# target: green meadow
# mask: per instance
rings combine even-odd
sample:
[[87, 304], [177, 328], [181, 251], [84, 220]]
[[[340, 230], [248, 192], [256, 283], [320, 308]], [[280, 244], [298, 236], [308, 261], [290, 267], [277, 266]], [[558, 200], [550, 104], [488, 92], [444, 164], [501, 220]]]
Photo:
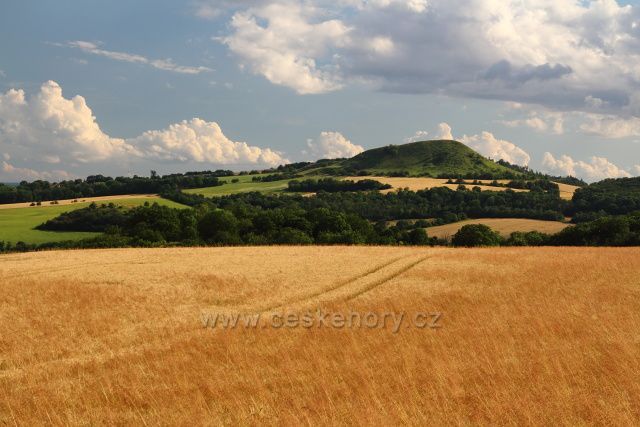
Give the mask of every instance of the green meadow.
[[[0, 241], [11, 242], [15, 243], [19, 241], [32, 244], [70, 240], [78, 240], [95, 236], [100, 233], [72, 232], [56, 232], [35, 230], [35, 227], [66, 212], [89, 206], [90, 202], [86, 202], [68, 205], [53, 205], [8, 209], [0, 209]], [[132, 198], [111, 200], [97, 203], [113, 203], [120, 206], [133, 207], [142, 205], [146, 202], [177, 208], [185, 208], [183, 205], [159, 197], [157, 198]]]
[[[182, 191], [189, 194], [200, 194], [207, 197], [223, 196], [240, 193], [253, 192], [269, 193], [280, 192], [287, 188], [288, 183], [292, 179], [270, 182], [253, 182], [252, 178], [259, 175], [241, 175], [243, 176], [225, 177], [219, 179], [225, 182], [223, 186], [193, 189], [186, 189]], [[235, 183], [231, 181], [238, 178], [239, 182]]]

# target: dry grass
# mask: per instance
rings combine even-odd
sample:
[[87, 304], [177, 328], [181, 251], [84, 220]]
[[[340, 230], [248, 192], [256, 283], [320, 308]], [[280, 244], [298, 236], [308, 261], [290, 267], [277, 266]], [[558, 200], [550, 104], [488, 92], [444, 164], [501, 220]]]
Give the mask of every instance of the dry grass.
[[[0, 392], [0, 425], [55, 425], [136, 424], [156, 425], [285, 424], [431, 424], [628, 425], [640, 423], [640, 249], [578, 248], [505, 248], [486, 250], [383, 248], [243, 248], [74, 251], [0, 256]], [[402, 329], [396, 336], [390, 330], [308, 329], [203, 329], [199, 316], [203, 309], [258, 310], [283, 305], [298, 308], [320, 305], [328, 310], [435, 311], [444, 313], [441, 330]]]
[[557, 233], [571, 225], [567, 223], [556, 221], [547, 221], [516, 218], [486, 218], [482, 219], [467, 220], [454, 223], [430, 227], [425, 229], [430, 237], [437, 237], [443, 239], [448, 239], [457, 233], [463, 226], [471, 224], [485, 224], [503, 236], [508, 237], [511, 233], [519, 231], [524, 232], [537, 231], [542, 233], [553, 234]]
[[[459, 184], [447, 184], [448, 179], [443, 179], [416, 177], [414, 178], [366, 176], [368, 177], [347, 177], [343, 179], [357, 181], [368, 179], [372, 179], [382, 183], [391, 185], [394, 188], [390, 190], [382, 190], [385, 192], [394, 191], [400, 189], [407, 188], [412, 191], [416, 191], [421, 190], [439, 187], [444, 187], [456, 190], [459, 186]], [[476, 185], [483, 191], [505, 191], [508, 189], [504, 187], [494, 187], [486, 185]], [[520, 192], [526, 192], [530, 190], [512, 189], [513, 191]], [[500, 180], [497, 182], [505, 183], [509, 182], [509, 180]], [[470, 190], [475, 185], [467, 185]], [[490, 183], [490, 181], [486, 181], [485, 183]]]
[[580, 188], [580, 187], [569, 185], [568, 184], [556, 183], [559, 187], [560, 191], [560, 197], [563, 199], [568, 200], [572, 200], [574, 194], [576, 190]]

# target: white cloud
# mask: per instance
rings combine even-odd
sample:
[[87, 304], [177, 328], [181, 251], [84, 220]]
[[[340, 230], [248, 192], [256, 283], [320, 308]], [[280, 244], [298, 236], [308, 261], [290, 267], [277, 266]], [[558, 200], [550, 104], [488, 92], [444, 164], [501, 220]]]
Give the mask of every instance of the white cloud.
[[234, 142], [226, 137], [217, 123], [213, 122], [207, 122], [198, 118], [175, 124], [164, 130], [148, 131], [136, 138], [127, 141], [144, 152], [147, 158], [153, 158], [165, 161], [173, 161], [206, 163], [226, 165], [251, 164], [258, 164], [274, 166], [289, 162], [281, 154], [272, 150], [251, 146], [244, 142]]
[[633, 169], [636, 176], [640, 176], [640, 165], [634, 165]]
[[450, 125], [446, 123], [443, 122], [438, 125], [438, 130], [436, 135], [436, 139], [443, 140], [453, 140], [452, 129]]
[[78, 177], [62, 170], [56, 170], [49, 172], [40, 172], [32, 169], [16, 167], [3, 160], [0, 177], [1, 176], [4, 181], [19, 181], [24, 179], [35, 180], [44, 180], [55, 181], [75, 179]]
[[522, 149], [509, 141], [497, 139], [492, 133], [484, 131], [479, 135], [468, 136], [466, 135], [462, 136], [461, 142], [483, 155], [492, 159], [497, 160], [501, 159], [513, 164], [527, 166], [531, 159], [530, 155]]
[[308, 153], [307, 151], [302, 154], [314, 156], [316, 158], [328, 159], [341, 158], [351, 158], [363, 152], [364, 148], [360, 145], [356, 145], [344, 137], [341, 133], [335, 132], [322, 132], [316, 140], [310, 139], [306, 142], [309, 149]]
[[537, 117], [533, 117], [526, 119], [522, 119], [507, 121], [502, 121], [501, 123], [509, 127], [518, 127], [525, 126], [533, 129], [539, 131], [547, 131], [548, 127], [547, 123], [542, 120], [541, 118]]
[[452, 129], [450, 125], [443, 122], [438, 125], [437, 129], [434, 133], [433, 138], [429, 137], [429, 131], [418, 131], [412, 136], [404, 139], [404, 142], [407, 143], [430, 140], [453, 140]]
[[510, 120], [505, 120], [498, 122], [506, 126], [514, 128], [519, 127], [527, 127], [538, 132], [547, 132], [559, 135], [564, 133], [565, 114], [559, 112], [543, 111], [531, 110], [522, 106], [515, 110], [516, 111], [522, 113], [527, 113], [527, 117]]
[[223, 43], [240, 58], [242, 65], [248, 67], [255, 73], [262, 75], [272, 83], [292, 88], [300, 94], [318, 94], [340, 89], [342, 85], [335, 72], [334, 64], [323, 65], [322, 60], [332, 49], [342, 45], [350, 30], [341, 21], [329, 19], [314, 23], [315, 7], [293, 1], [270, 4], [264, 7], [236, 13], [233, 17], [230, 24], [234, 31], [233, 35], [222, 39]]
[[620, 168], [605, 158], [593, 156], [588, 162], [574, 159], [566, 154], [556, 158], [551, 153], [545, 152], [542, 165], [546, 172], [559, 175], [568, 175], [581, 178], [590, 182], [597, 181], [608, 178], [614, 178], [631, 177], [630, 173]]
[[10, 90], [4, 95], [0, 94], [0, 146], [5, 147], [10, 154], [12, 150], [19, 152], [25, 150], [42, 158], [58, 156], [77, 162], [88, 162], [102, 160], [120, 155], [135, 154], [136, 150], [122, 139], [112, 138], [102, 132], [84, 98], [79, 95], [69, 100], [63, 97], [61, 88], [56, 82], [48, 81], [41, 86], [40, 92], [27, 100], [22, 90]]
[[404, 143], [410, 143], [429, 140], [429, 136], [428, 138], [429, 132], [427, 131], [418, 131], [412, 136], [404, 139]]
[[611, 139], [622, 138], [633, 136], [640, 136], [640, 118], [634, 117], [623, 118], [612, 115], [590, 114], [583, 114], [587, 121], [582, 124], [580, 128], [583, 132]]
[[217, 123], [205, 121], [197, 118], [172, 125], [163, 130], [146, 132], [138, 137], [126, 139], [112, 137], [102, 131], [84, 98], [78, 95], [70, 99], [64, 98], [61, 87], [56, 82], [50, 81], [42, 85], [39, 92], [27, 99], [23, 90], [12, 90], [0, 95], [0, 152], [5, 161], [3, 172], [14, 177], [21, 174], [26, 178], [65, 177], [61, 171], [41, 172], [24, 167], [16, 167], [7, 162], [14, 158], [30, 165], [39, 164], [44, 168], [49, 164], [58, 164], [61, 169], [72, 170], [83, 164], [90, 165], [110, 165], [109, 170], [125, 165], [133, 167], [151, 161], [173, 161], [219, 165], [259, 165], [272, 166], [288, 162], [281, 154], [270, 149], [251, 146], [246, 143], [232, 141], [225, 136]]
[[[385, 91], [405, 93], [440, 93], [452, 96], [505, 100], [523, 104], [540, 105], [552, 111], [598, 111], [611, 114], [640, 114], [640, 100], [633, 96], [640, 84], [640, 39], [639, 35], [640, 7], [619, 5], [615, 0], [578, 1], [574, 0], [316, 0], [256, 0], [237, 4], [230, 22], [230, 34], [220, 39], [239, 59], [241, 64], [275, 84], [291, 88], [302, 94], [326, 93], [351, 85], [365, 83]], [[562, 122], [539, 117], [525, 119], [522, 125], [556, 133], [562, 133]]]
[[[86, 53], [101, 56], [118, 61], [148, 65], [161, 70], [174, 72], [184, 74], [200, 74], [206, 72], [214, 71], [208, 67], [200, 66], [196, 67], [179, 65], [174, 63], [172, 59], [150, 59], [141, 55], [102, 49], [99, 44], [86, 41], [70, 41], [65, 46], [78, 49]], [[54, 44], [59, 46], [61, 44]]]

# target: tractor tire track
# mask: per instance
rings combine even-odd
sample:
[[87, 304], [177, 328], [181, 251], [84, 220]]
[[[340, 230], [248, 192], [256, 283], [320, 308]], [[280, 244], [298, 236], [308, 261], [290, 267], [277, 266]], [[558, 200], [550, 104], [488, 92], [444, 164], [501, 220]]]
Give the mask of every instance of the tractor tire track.
[[[304, 296], [269, 305], [255, 307], [239, 306], [225, 306], [219, 305], [208, 307], [208, 311], [235, 312], [247, 315], [271, 313], [287, 309], [292, 310], [299, 310], [339, 301], [347, 302], [382, 285], [403, 274], [426, 260], [430, 256], [421, 256], [417, 260], [415, 256], [408, 259], [401, 257], [373, 268], [355, 277], [350, 278], [335, 285]], [[384, 271], [386, 268], [392, 270], [377, 280], [370, 277]], [[402, 265], [391, 269], [398, 264]]]
[[313, 293], [298, 297], [274, 304], [255, 307], [248, 307], [244, 305], [234, 305], [216, 304], [218, 305], [207, 307], [211, 309], [231, 310], [248, 314], [251, 313], [265, 313], [287, 305], [299, 303], [322, 295], [336, 290], [346, 286], [368, 276], [372, 275], [389, 266], [403, 259], [402, 257], [398, 257], [374, 267], [362, 273], [339, 282], [327, 288], [322, 289]]

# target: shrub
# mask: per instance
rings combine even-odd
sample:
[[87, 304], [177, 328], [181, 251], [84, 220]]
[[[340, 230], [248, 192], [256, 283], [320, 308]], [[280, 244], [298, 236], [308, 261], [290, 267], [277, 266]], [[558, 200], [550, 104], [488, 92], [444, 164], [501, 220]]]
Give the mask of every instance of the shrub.
[[485, 246], [499, 246], [502, 240], [499, 234], [494, 231], [489, 227], [483, 224], [470, 224], [462, 227], [453, 237], [452, 242], [454, 246], [472, 247]]

